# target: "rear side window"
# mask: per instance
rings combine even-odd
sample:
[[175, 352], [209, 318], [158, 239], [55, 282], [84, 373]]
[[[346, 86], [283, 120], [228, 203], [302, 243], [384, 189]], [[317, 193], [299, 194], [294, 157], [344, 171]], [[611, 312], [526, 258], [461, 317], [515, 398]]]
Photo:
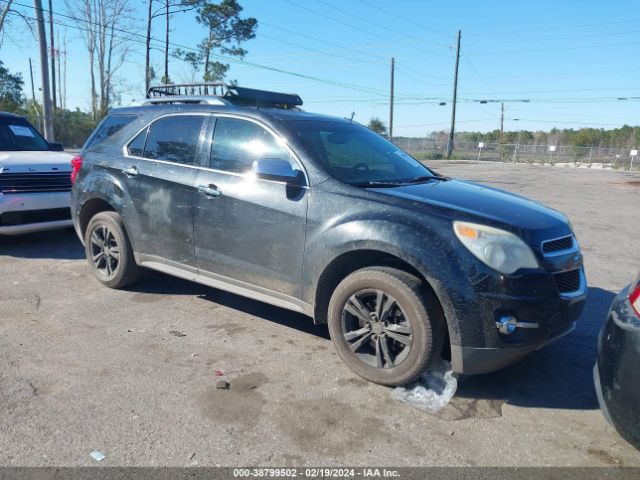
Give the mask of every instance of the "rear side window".
[[136, 117], [136, 115], [123, 115], [111, 114], [102, 121], [93, 134], [86, 143], [85, 148], [89, 148], [98, 145], [114, 135], [124, 127], [133, 121]]
[[[196, 151], [203, 128], [205, 119], [205, 115], [176, 115], [158, 119], [150, 125], [147, 135], [142, 156], [146, 158], [162, 160], [190, 165], [196, 164]], [[140, 148], [139, 134], [129, 146], [129, 150], [133, 155], [132, 148]]]

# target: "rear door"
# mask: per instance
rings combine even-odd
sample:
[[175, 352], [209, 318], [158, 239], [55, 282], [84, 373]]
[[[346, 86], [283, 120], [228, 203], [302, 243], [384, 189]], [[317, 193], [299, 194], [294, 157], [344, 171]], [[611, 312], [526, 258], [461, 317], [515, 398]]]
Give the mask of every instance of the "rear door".
[[195, 240], [197, 263], [201, 274], [224, 280], [230, 279], [300, 299], [308, 191], [307, 187], [293, 187], [281, 182], [259, 179], [251, 174], [252, 162], [263, 156], [285, 160], [291, 163], [294, 169], [301, 170], [300, 164], [282, 140], [264, 126], [252, 120], [220, 115], [216, 120], [209, 167], [199, 171], [196, 183], [201, 190], [196, 196]]
[[135, 212], [138, 229], [134, 244], [141, 261], [180, 265], [195, 268], [194, 240], [195, 192], [195, 181], [198, 168], [204, 160], [203, 144], [210, 116], [206, 114], [174, 114], [158, 118], [135, 136], [126, 148], [123, 170]]

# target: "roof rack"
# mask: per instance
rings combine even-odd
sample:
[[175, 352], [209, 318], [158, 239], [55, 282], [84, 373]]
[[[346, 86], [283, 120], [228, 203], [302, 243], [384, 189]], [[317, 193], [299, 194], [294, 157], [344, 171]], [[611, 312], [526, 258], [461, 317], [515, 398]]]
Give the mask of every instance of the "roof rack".
[[295, 109], [303, 104], [302, 99], [296, 94], [288, 94], [248, 88], [220, 83], [195, 83], [191, 84], [172, 84], [151, 86], [147, 93], [147, 99], [142, 104], [175, 103], [230, 104], [247, 106], [268, 107], [287, 109]]

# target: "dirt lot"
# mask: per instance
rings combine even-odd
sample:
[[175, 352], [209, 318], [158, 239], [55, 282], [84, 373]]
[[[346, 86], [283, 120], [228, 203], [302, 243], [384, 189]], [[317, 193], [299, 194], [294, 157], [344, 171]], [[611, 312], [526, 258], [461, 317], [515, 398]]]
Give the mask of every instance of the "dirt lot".
[[[0, 240], [0, 465], [96, 465], [89, 455], [95, 449], [107, 455], [102, 465], [395, 465], [494, 465], [579, 465], [583, 466], [640, 465], [640, 453], [626, 444], [605, 422], [598, 409], [592, 381], [596, 336], [615, 292], [631, 280], [640, 268], [640, 252], [637, 239], [640, 174], [514, 165], [433, 162], [440, 173], [478, 180], [531, 197], [565, 212], [571, 218], [584, 251], [590, 288], [587, 308], [575, 333], [503, 372], [471, 378], [462, 383], [452, 403], [435, 417], [390, 400], [391, 390], [359, 380], [340, 362], [331, 345], [326, 328], [314, 327], [307, 317], [209, 288], [153, 273], [125, 292], [102, 288], [88, 273], [80, 243], [71, 230]], [[230, 391], [215, 390], [215, 370], [224, 371], [231, 384]]]

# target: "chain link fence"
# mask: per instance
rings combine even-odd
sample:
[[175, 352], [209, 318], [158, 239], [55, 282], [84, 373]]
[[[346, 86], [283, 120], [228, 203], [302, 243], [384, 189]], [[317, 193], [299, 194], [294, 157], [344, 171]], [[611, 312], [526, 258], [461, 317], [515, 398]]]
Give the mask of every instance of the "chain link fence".
[[[453, 152], [453, 158], [467, 160], [519, 163], [542, 164], [595, 168], [605, 168], [625, 170], [640, 170], [640, 159], [636, 156], [632, 158], [630, 149], [623, 149], [600, 147], [555, 146], [543, 145], [457, 142]], [[446, 146], [430, 138], [396, 138], [394, 143], [420, 160], [437, 160], [446, 158]]]

